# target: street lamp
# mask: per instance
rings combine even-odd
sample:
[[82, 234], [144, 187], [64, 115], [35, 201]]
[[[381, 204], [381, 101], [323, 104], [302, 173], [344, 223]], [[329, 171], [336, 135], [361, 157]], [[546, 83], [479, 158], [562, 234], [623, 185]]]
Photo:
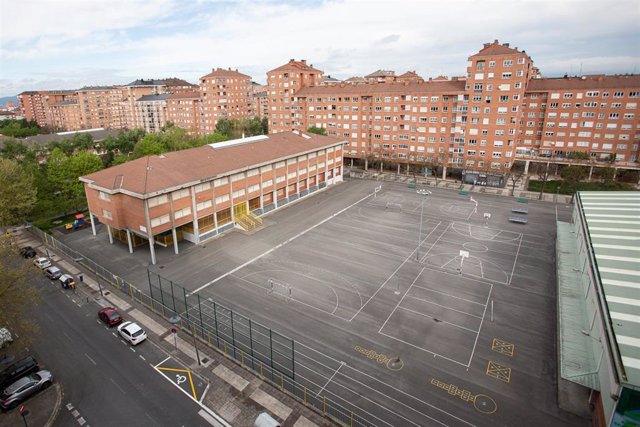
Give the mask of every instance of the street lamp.
[[421, 243], [421, 238], [423, 219], [424, 204], [427, 198], [427, 196], [431, 194], [430, 190], [424, 189], [420, 189], [416, 190], [416, 193], [425, 197], [422, 199], [419, 229], [418, 243], [416, 251], [416, 261], [419, 261], [419, 250]]

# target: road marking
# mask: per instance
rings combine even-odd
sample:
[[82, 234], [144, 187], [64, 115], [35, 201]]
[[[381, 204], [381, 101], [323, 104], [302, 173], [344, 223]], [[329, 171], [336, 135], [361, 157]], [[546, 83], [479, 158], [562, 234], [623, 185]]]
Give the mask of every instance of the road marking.
[[156, 368], [161, 365], [165, 363], [167, 360], [171, 359], [171, 356], [168, 356], [168, 357], [161, 361], [161, 362], [154, 366], [154, 368]]
[[222, 279], [236, 272], [282, 247], [302, 236], [325, 223], [363, 201], [372, 196], [373, 193], [364, 197], [359, 200], [335, 213], [314, 225], [306, 229], [292, 237], [268, 250], [218, 277], [208, 282], [187, 294], [187, 297], [197, 293]]
[[126, 394], [126, 391], [115, 381], [111, 378], [110, 377], [110, 381], [124, 394]]
[[133, 347], [129, 347], [130, 350], [135, 353], [136, 351]]
[[508, 281], [507, 285], [510, 286], [512, 281], [516, 266], [518, 257], [522, 243], [523, 236], [521, 234], [520, 239], [520, 241], [518, 247], [511, 274]]
[[[161, 368], [156, 368], [157, 370], [164, 371], [182, 372], [187, 374], [190, 382], [192, 395], [194, 400], [198, 401], [197, 395], [195, 391], [194, 383], [191, 375], [191, 371], [186, 369], [175, 368], [159, 367]], [[176, 382], [178, 386], [183, 382], [186, 381], [186, 377], [178, 374], [176, 377]]]
[[340, 365], [326, 383], [320, 390], [316, 395], [316, 397], [319, 396], [326, 387], [332, 380], [338, 372], [342, 366], [346, 365], [346, 363], [341, 361], [340, 364]]
[[83, 426], [86, 422], [83, 417], [81, 417], [77, 419], [77, 423], [78, 422], [80, 426]]
[[201, 409], [198, 413], [203, 419], [213, 426], [218, 427], [227, 425], [219, 422], [211, 415], [203, 409]]
[[85, 355], [94, 365], [98, 365], [97, 364], [86, 352]]
[[492, 344], [492, 350], [510, 357], [513, 357], [515, 346], [514, 344], [495, 338], [494, 337]]
[[147, 361], [146, 360], [143, 356], [139, 354], [139, 356], [143, 361]]
[[506, 367], [498, 364], [492, 361], [488, 361], [486, 375], [490, 376], [502, 381], [509, 383], [510, 381], [511, 368]]

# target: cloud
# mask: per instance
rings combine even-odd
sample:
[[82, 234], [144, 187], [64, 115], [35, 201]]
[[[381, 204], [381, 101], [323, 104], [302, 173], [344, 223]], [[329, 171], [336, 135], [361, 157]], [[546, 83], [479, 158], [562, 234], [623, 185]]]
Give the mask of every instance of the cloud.
[[[583, 64], [583, 70], [597, 69], [601, 72], [633, 72], [634, 67], [640, 69], [640, 33], [637, 27], [640, 16], [636, 1], [623, 0], [606, 4], [598, 0], [561, 2], [544, 0], [511, 2], [492, 0], [482, 2], [456, 1], [441, 3], [422, 1], [375, 2], [354, 0], [303, 2], [252, 1], [222, 2], [215, 1], [181, 2], [175, 0], [38, 2], [24, 0], [12, 3], [2, 18], [2, 47], [0, 51], [3, 78], [10, 80], [48, 82], [35, 71], [60, 72], [71, 67], [86, 72], [93, 68], [115, 70], [108, 75], [115, 79], [121, 76], [154, 77], [176, 76], [194, 82], [215, 67], [232, 67], [251, 75], [257, 81], [265, 82], [265, 73], [293, 58], [303, 58], [332, 76], [340, 78], [367, 74], [378, 69], [414, 70], [426, 78], [443, 74], [464, 76], [468, 57], [478, 51], [484, 43], [497, 39], [526, 50], [545, 74], [564, 74], [567, 64]], [[127, 82], [116, 79], [112, 84]]]

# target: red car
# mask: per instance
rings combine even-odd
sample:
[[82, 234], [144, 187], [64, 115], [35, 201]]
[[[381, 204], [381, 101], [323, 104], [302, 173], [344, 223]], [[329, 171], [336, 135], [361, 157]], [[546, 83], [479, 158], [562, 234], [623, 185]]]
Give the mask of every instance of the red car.
[[124, 320], [114, 307], [106, 307], [99, 310], [98, 315], [99, 319], [105, 323], [109, 327], [116, 325], [122, 322]]

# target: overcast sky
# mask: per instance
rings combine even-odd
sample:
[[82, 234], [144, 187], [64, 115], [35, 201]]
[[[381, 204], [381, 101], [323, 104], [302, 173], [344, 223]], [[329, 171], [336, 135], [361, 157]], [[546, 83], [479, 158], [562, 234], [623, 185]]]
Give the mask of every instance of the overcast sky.
[[0, 96], [15, 95], [25, 90], [72, 89], [88, 85], [125, 84], [137, 78], [179, 77], [194, 83], [214, 67], [235, 68], [263, 83], [267, 71], [285, 63], [291, 58], [304, 59], [326, 73], [338, 78], [367, 74], [381, 68], [404, 72], [412, 69], [425, 78], [441, 75], [465, 75], [468, 57], [495, 39], [527, 51], [545, 76], [584, 73], [640, 73], [640, 0], [567, 0], [509, 1], [487, 0], [361, 1], [353, 0], [317, 1], [121, 0], [0, 0]]

